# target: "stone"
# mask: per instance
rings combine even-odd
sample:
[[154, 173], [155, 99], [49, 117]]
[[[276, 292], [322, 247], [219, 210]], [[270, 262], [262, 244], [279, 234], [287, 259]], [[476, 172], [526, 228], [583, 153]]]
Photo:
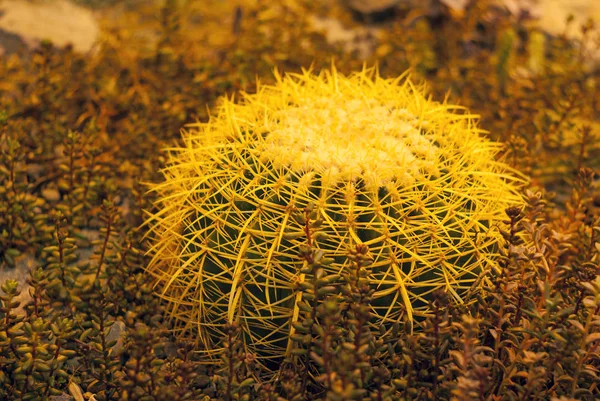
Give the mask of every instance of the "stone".
[[85, 53], [90, 51], [98, 39], [100, 31], [98, 23], [92, 11], [66, 0], [38, 1], [12, 0], [5, 0], [0, 3], [0, 48], [4, 49], [0, 53], [16, 51], [24, 44], [30, 48], [35, 48], [42, 40], [49, 40], [54, 44], [61, 47], [71, 43], [75, 51]]
[[317, 32], [322, 32], [328, 43], [341, 45], [348, 53], [356, 52], [361, 59], [366, 59], [371, 55], [376, 43], [376, 37], [378, 34], [378, 29], [370, 26], [361, 26], [349, 28], [344, 27], [339, 20], [332, 18], [323, 18], [312, 16], [309, 19], [312, 29]]
[[393, 18], [395, 15], [395, 8], [401, 3], [406, 2], [406, 0], [344, 0], [343, 3], [346, 7], [352, 11], [357, 19], [367, 23], [381, 22], [385, 20]]
[[54, 396], [50, 396], [49, 399], [51, 401], [71, 401], [74, 399], [69, 394], [63, 393], [62, 394]]
[[27, 48], [27, 44], [19, 35], [0, 29], [0, 55], [5, 53], [10, 54], [14, 53], [19, 52]]
[[161, 343], [154, 348], [154, 351], [157, 358], [162, 359], [174, 358], [177, 357], [177, 353], [178, 349], [176, 344], [170, 341], [165, 341], [167, 342]]
[[36, 163], [27, 164], [25, 168], [27, 175], [35, 180], [39, 179], [45, 172], [46, 174], [46, 168], [41, 164]]
[[213, 383], [210, 384], [210, 385], [202, 390], [203, 394], [211, 397], [215, 397], [217, 393], [216, 385]]
[[24, 254], [15, 259], [15, 267], [0, 267], [0, 283], [4, 283], [7, 280], [14, 280], [18, 282], [18, 288], [21, 294], [15, 299], [21, 303], [14, 311], [17, 315], [25, 315], [25, 311], [24, 306], [32, 300], [31, 296], [29, 292], [30, 287], [27, 281], [30, 271], [37, 267], [37, 263], [34, 257]]
[[61, 197], [59, 191], [55, 188], [48, 187], [41, 190], [41, 194], [44, 199], [50, 202], [54, 202], [59, 201]]
[[[532, 20], [530, 25], [534, 26], [551, 35], [560, 35], [564, 33], [571, 40], [578, 41], [583, 38], [580, 27], [590, 19], [600, 23], [600, 1], [580, 0], [493, 0], [492, 4], [503, 7], [515, 17], [518, 18], [523, 15]], [[590, 57], [592, 65], [600, 66], [600, 49], [595, 45], [593, 40], [588, 40], [587, 43], [582, 43], [583, 49]], [[462, 11], [468, 2], [460, 0], [440, 0], [449, 7], [458, 11]], [[567, 18], [570, 14], [573, 18], [572, 24], [567, 25]]]
[[344, 0], [343, 3], [349, 8], [354, 11], [364, 14], [368, 15], [368, 14], [384, 12], [392, 9], [398, 5], [403, 1], [401, 0]]
[[195, 387], [204, 389], [210, 386], [211, 382], [211, 378], [208, 375], [202, 374], [196, 377], [193, 381], [193, 383]]
[[117, 341], [113, 348], [113, 355], [118, 354], [123, 348], [126, 332], [126, 326], [124, 322], [120, 320], [116, 320], [110, 328], [108, 334], [106, 338], [107, 342]]

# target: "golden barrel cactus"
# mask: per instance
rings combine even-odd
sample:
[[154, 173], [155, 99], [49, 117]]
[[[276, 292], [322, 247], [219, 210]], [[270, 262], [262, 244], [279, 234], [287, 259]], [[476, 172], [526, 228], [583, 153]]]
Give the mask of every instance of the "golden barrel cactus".
[[518, 191], [521, 178], [496, 158], [501, 146], [484, 138], [473, 117], [459, 107], [432, 101], [406, 77], [382, 79], [374, 68], [345, 77], [332, 69], [316, 74], [311, 72], [278, 76], [275, 86], [259, 85], [255, 94], [245, 94], [240, 101], [224, 98], [216, 114], [206, 123], [191, 124], [183, 134], [183, 145], [170, 151], [164, 182], [153, 186], [158, 196], [155, 212], [148, 217], [153, 241], [148, 271], [156, 278], [156, 292], [163, 298], [174, 329], [194, 336], [205, 351], [217, 353], [226, 322], [239, 321], [247, 350], [266, 360], [279, 360], [293, 348], [289, 339], [292, 320], [296, 319], [301, 294], [296, 290], [303, 262], [297, 252], [306, 239], [301, 236], [302, 226], [293, 216], [312, 203], [322, 221], [316, 246], [334, 261], [327, 268], [331, 274], [343, 270], [348, 249], [360, 242], [368, 245], [373, 258], [369, 278], [375, 291], [373, 306], [373, 325], [388, 325], [401, 319], [411, 320], [427, 312], [428, 295], [439, 287], [447, 290], [458, 303], [475, 282], [486, 283], [478, 278], [497, 264], [499, 234], [497, 227], [507, 206], [522, 203]]

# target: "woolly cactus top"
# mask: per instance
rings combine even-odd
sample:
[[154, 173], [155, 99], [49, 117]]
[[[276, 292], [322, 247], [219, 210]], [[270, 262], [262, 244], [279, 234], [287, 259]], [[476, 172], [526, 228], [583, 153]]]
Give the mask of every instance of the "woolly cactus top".
[[313, 243], [335, 262], [326, 268], [333, 274], [345, 269], [347, 249], [358, 243], [368, 244], [374, 260], [368, 278], [376, 290], [372, 307], [375, 321], [384, 325], [426, 313], [429, 296], [435, 289], [444, 288], [458, 303], [475, 282], [482, 283], [481, 274], [495, 267], [500, 236], [496, 228], [507, 206], [522, 203], [517, 188], [521, 180], [509, 167], [496, 158], [501, 146], [483, 137], [472, 116], [460, 107], [434, 102], [407, 78], [382, 79], [373, 68], [346, 77], [331, 69], [316, 75], [310, 72], [278, 76], [275, 86], [259, 85], [255, 94], [247, 94], [239, 101], [225, 98], [209, 122], [190, 125], [184, 135], [184, 146], [171, 150], [169, 165], [163, 170], [165, 181], [153, 187], [158, 193], [157, 212], [149, 218], [155, 242], [150, 251], [154, 256], [148, 270], [156, 277], [159, 290], [178, 329], [193, 335], [208, 350], [215, 351], [226, 321], [241, 320], [249, 351], [274, 359], [291, 350], [292, 321], [298, 317], [299, 294], [294, 283], [304, 281], [298, 247], [305, 242], [303, 226], [292, 216], [309, 204], [315, 204], [324, 235]]
[[[381, 93], [373, 93], [374, 97], [357, 96], [356, 92], [347, 93], [353, 82], [343, 80], [342, 85], [346, 90], [339, 91], [321, 81], [313, 82], [320, 84], [307, 94], [306, 89], [285, 94], [291, 98], [293, 107], [272, 110], [263, 126], [270, 134], [258, 148], [264, 161], [272, 161], [276, 167], [290, 166], [293, 171], [317, 172], [328, 178], [330, 186], [339, 182], [362, 178], [367, 186], [378, 188], [399, 180], [408, 186], [424, 173], [436, 174], [440, 149], [432, 143], [432, 139], [422, 135], [419, 129], [419, 120], [411, 113], [400, 105], [389, 102], [382, 104], [377, 97]], [[294, 89], [283, 86], [284, 90]]]
[[[196, 144], [200, 136], [202, 142], [229, 140], [234, 137], [252, 152], [257, 159], [276, 168], [285, 167], [298, 174], [317, 173], [323, 176], [323, 186], [334, 186], [341, 181], [361, 179], [366, 186], [374, 190], [383, 187], [394, 189], [411, 187], [416, 180], [433, 179], [440, 176], [440, 168], [457, 169], [469, 165], [469, 172], [481, 170], [496, 175], [500, 178], [507, 178], [505, 165], [494, 160], [500, 146], [478, 136], [482, 132], [474, 124], [474, 116], [463, 112], [460, 107], [439, 104], [424, 97], [421, 90], [404, 77], [391, 80], [380, 78], [374, 69], [366, 69], [362, 72], [346, 77], [333, 70], [324, 72], [316, 76], [308, 72], [300, 75], [290, 74], [283, 78], [279, 76], [276, 86], [259, 86], [258, 93], [244, 96], [241, 104], [225, 98], [218, 113], [206, 124], [189, 125], [202, 131], [201, 135], [189, 135], [186, 139], [192, 142], [188, 149], [196, 154], [213, 151], [213, 148]], [[263, 136], [255, 136], [256, 132], [269, 133]]]

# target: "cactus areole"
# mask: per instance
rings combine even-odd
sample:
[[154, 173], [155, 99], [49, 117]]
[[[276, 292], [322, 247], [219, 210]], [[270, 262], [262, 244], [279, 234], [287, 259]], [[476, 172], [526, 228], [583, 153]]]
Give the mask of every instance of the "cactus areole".
[[183, 133], [183, 146], [170, 149], [168, 165], [163, 170], [165, 181], [152, 187], [158, 196], [155, 212], [149, 216], [152, 260], [147, 271], [156, 278], [155, 292], [163, 298], [173, 326], [181, 335], [191, 335], [207, 353], [218, 353], [226, 322], [239, 321], [246, 349], [264, 362], [281, 360], [294, 346], [290, 338], [301, 295], [295, 283], [304, 280], [299, 249], [306, 241], [302, 224], [293, 216], [312, 203], [322, 223], [314, 246], [334, 261], [325, 268], [330, 273], [339, 273], [345, 268], [347, 251], [359, 242], [368, 245], [373, 261], [369, 268], [369, 279], [375, 291], [372, 304], [373, 324], [389, 326], [401, 320], [411, 321], [426, 314], [431, 292], [444, 288], [455, 302], [462, 302], [466, 292], [487, 283], [486, 273], [497, 267], [499, 234], [497, 228], [506, 207], [522, 203], [518, 189], [523, 179], [496, 157], [502, 147], [484, 137], [474, 118], [460, 107], [432, 101], [405, 76], [395, 79], [384, 79], [372, 68], [346, 77], [332, 69], [316, 74], [308, 72], [278, 76], [274, 86], [259, 85], [255, 94], [245, 94], [240, 101], [225, 98], [207, 123], [191, 124]]

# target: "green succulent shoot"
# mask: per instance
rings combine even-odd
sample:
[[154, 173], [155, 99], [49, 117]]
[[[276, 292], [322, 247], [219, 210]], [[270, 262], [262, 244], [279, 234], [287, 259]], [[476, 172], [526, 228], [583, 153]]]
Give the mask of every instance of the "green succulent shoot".
[[347, 263], [347, 251], [357, 244], [367, 244], [373, 257], [368, 279], [375, 290], [372, 306], [373, 325], [390, 325], [403, 319], [412, 322], [426, 313], [430, 293], [442, 287], [459, 303], [468, 290], [489, 284], [488, 272], [497, 266], [499, 233], [496, 227], [506, 207], [523, 203], [518, 190], [524, 179], [498, 158], [502, 146], [487, 139], [476, 125], [476, 118], [460, 107], [433, 101], [406, 76], [384, 80], [373, 67], [345, 77], [333, 68], [316, 74], [308, 70], [301, 74], [276, 75], [276, 85], [258, 85], [256, 94], [243, 94], [239, 101], [224, 97], [216, 113], [205, 123], [190, 124], [183, 134], [183, 146], [170, 149], [168, 165], [163, 169], [164, 181], [151, 187], [158, 195], [155, 212], [149, 215], [152, 259], [147, 271], [155, 277], [155, 291], [164, 301], [174, 329], [182, 335], [193, 335], [205, 352], [216, 354], [227, 322], [240, 322], [245, 347], [264, 363], [280, 360], [294, 348], [290, 337], [302, 294], [296, 286], [305, 279], [300, 272], [305, 262], [297, 254], [305, 242], [302, 223], [294, 215], [313, 204], [321, 224], [314, 245], [333, 261], [326, 268], [328, 274], [340, 273]]

